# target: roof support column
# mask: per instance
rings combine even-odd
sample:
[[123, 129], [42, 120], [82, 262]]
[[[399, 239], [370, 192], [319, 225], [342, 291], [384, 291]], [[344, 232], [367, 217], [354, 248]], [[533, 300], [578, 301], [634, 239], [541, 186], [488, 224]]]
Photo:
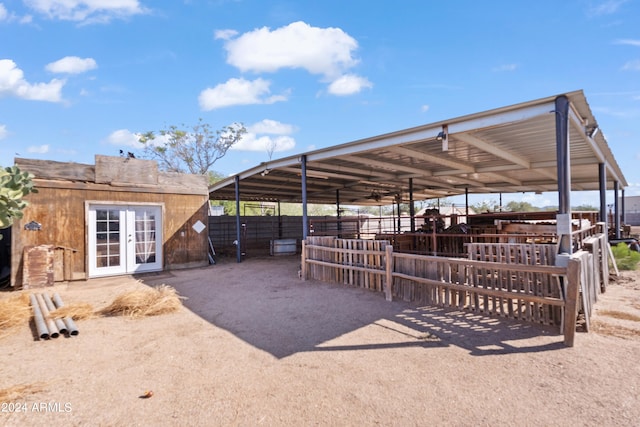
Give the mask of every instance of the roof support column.
[[559, 238], [559, 254], [572, 254], [571, 227], [571, 214], [570, 197], [571, 185], [570, 162], [569, 139], [569, 129], [568, 125], [569, 113], [569, 101], [567, 97], [563, 95], [555, 99], [556, 138], [557, 170], [558, 191], [559, 199], [559, 212], [557, 218], [557, 231]]
[[411, 233], [415, 233], [415, 213], [413, 187], [413, 178], [409, 178], [409, 205], [410, 225], [410, 229]]
[[281, 207], [280, 200], [277, 201], [278, 217], [278, 238], [281, 239], [282, 239], [283, 233], [282, 227], [283, 228], [281, 212]]
[[625, 191], [623, 187], [621, 190], [621, 221], [622, 225], [625, 225], [626, 223], [626, 218], [625, 199]]
[[236, 212], [236, 249], [237, 263], [241, 263], [241, 231], [240, 208], [240, 178], [237, 174], [235, 177], [235, 190]]
[[619, 200], [619, 195], [618, 197], [619, 189], [619, 182], [614, 180], [614, 216], [615, 238], [620, 240], [620, 221]]
[[301, 167], [301, 176], [302, 198], [302, 235], [303, 240], [307, 239], [308, 232], [307, 199], [307, 187], [306, 164], [307, 158], [305, 154], [300, 157]]
[[468, 191], [468, 187], [466, 187], [465, 190], [465, 214], [466, 216], [465, 221], [468, 225], [469, 221], [469, 204], [468, 195], [469, 195]]
[[604, 163], [599, 163], [598, 167], [599, 175], [599, 188], [600, 208], [600, 212], [599, 214], [600, 218], [600, 222], [603, 222], [605, 227], [604, 233], [607, 234], [607, 221], [606, 190], [607, 186], [606, 181], [606, 171]]

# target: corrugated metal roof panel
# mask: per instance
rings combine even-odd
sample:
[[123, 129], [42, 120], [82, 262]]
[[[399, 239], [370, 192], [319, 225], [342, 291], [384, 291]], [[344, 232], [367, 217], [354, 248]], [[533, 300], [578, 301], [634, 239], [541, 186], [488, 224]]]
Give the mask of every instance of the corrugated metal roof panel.
[[[394, 192], [407, 192], [409, 178], [413, 179], [414, 193], [426, 197], [441, 197], [469, 192], [495, 192], [552, 191], [557, 188], [555, 115], [553, 109], [556, 95], [511, 106], [504, 107], [313, 151], [304, 154], [307, 158], [307, 190], [309, 202], [334, 204], [336, 200], [336, 189], [347, 200], [356, 200], [364, 204], [384, 204], [393, 202]], [[573, 190], [598, 190], [598, 164], [604, 161], [606, 165], [608, 186], [616, 179], [623, 188], [627, 184], [601, 132], [590, 138], [586, 134], [596, 123], [582, 90], [564, 94], [571, 101], [570, 138], [570, 153]], [[261, 164], [237, 175], [241, 178], [240, 197], [247, 200], [264, 200], [301, 201], [301, 154]], [[234, 178], [229, 178], [211, 186], [210, 193], [212, 199], [235, 199]], [[450, 130], [447, 143], [437, 140], [437, 135], [444, 129]]]

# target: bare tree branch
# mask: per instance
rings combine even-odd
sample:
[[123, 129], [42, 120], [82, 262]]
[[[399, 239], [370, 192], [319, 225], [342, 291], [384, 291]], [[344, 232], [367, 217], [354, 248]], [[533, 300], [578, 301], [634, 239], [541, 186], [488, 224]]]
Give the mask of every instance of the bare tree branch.
[[240, 124], [234, 124], [214, 131], [210, 125], [199, 119], [197, 124], [193, 126], [190, 131], [183, 130], [174, 125], [160, 131], [158, 136], [152, 131], [140, 136], [139, 141], [144, 145], [143, 156], [157, 161], [161, 169], [174, 172], [189, 172], [195, 174], [207, 174], [216, 161], [223, 157], [232, 146], [239, 141], [246, 132], [246, 128]]

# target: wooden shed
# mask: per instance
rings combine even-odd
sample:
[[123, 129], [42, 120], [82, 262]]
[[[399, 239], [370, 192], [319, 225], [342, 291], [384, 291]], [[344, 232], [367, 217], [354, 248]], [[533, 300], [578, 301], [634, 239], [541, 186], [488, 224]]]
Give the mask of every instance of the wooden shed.
[[11, 285], [15, 287], [33, 287], [47, 285], [54, 281], [84, 280], [88, 278], [159, 271], [208, 265], [208, 195], [206, 176], [163, 172], [159, 171], [156, 161], [96, 155], [94, 165], [26, 159], [16, 159], [15, 163], [20, 169], [34, 174], [37, 193], [27, 196], [28, 206], [24, 212], [24, 217], [13, 224], [11, 235]]

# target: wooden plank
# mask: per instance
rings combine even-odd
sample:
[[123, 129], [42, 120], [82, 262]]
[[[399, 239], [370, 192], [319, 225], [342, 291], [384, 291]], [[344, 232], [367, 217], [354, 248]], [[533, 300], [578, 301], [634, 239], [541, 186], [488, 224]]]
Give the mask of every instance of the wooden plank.
[[556, 225], [532, 224], [510, 223], [508, 224], [502, 224], [502, 230], [506, 233], [517, 233], [540, 234], [544, 234], [555, 235], [557, 231]]
[[204, 189], [208, 196], [208, 179], [205, 175], [168, 172], [159, 172], [158, 177], [157, 184], [161, 187], [192, 189]]
[[385, 298], [388, 302], [393, 300], [393, 263], [394, 259], [393, 254], [393, 245], [386, 245], [385, 250]]
[[308, 280], [307, 257], [307, 253], [306, 240], [302, 240], [301, 261], [301, 279], [306, 281], [307, 280]]
[[91, 165], [67, 162], [58, 162], [54, 161], [16, 158], [14, 163], [22, 170], [34, 174], [35, 178], [46, 180], [63, 180], [76, 181], [91, 182], [95, 181], [95, 167]]
[[95, 155], [95, 183], [111, 184], [113, 182], [128, 184], [143, 184], [158, 185], [158, 163], [152, 160], [147, 160], [124, 157], [118, 157], [99, 155]]
[[167, 185], [163, 186], [159, 185], [141, 184], [126, 184], [115, 182], [108, 184], [99, 184], [92, 182], [59, 181], [35, 178], [34, 183], [37, 188], [67, 189], [89, 191], [100, 191], [119, 192], [169, 194], [198, 195], [208, 196], [208, 191], [207, 187], [180, 187]]
[[567, 277], [565, 291], [564, 316], [563, 322], [564, 344], [573, 348], [575, 339], [577, 312], [578, 306], [577, 302], [579, 297], [581, 261], [576, 258], [571, 258], [568, 263], [567, 270]]
[[[384, 275], [387, 273], [383, 270], [376, 271], [357, 266], [343, 266], [346, 270], [363, 272], [366, 271], [372, 274]], [[305, 261], [309, 264], [327, 267], [336, 267], [336, 264], [330, 261], [325, 261], [312, 259], [308, 259]], [[325, 281], [330, 281], [329, 279]]]
[[[397, 273], [393, 273], [393, 277], [417, 282], [432, 286], [433, 287], [449, 287], [450, 289], [463, 290], [463, 291], [469, 289], [469, 285], [461, 285], [450, 283], [446, 283], [436, 280], [408, 275], [409, 274]], [[557, 306], [562, 306], [565, 304], [564, 300], [557, 298], [546, 298], [533, 295], [523, 294], [517, 294], [516, 297], [525, 301], [542, 303]], [[474, 292], [483, 295], [493, 295], [497, 296], [502, 294], [504, 297], [504, 292], [492, 289], [479, 288], [475, 288]]]

